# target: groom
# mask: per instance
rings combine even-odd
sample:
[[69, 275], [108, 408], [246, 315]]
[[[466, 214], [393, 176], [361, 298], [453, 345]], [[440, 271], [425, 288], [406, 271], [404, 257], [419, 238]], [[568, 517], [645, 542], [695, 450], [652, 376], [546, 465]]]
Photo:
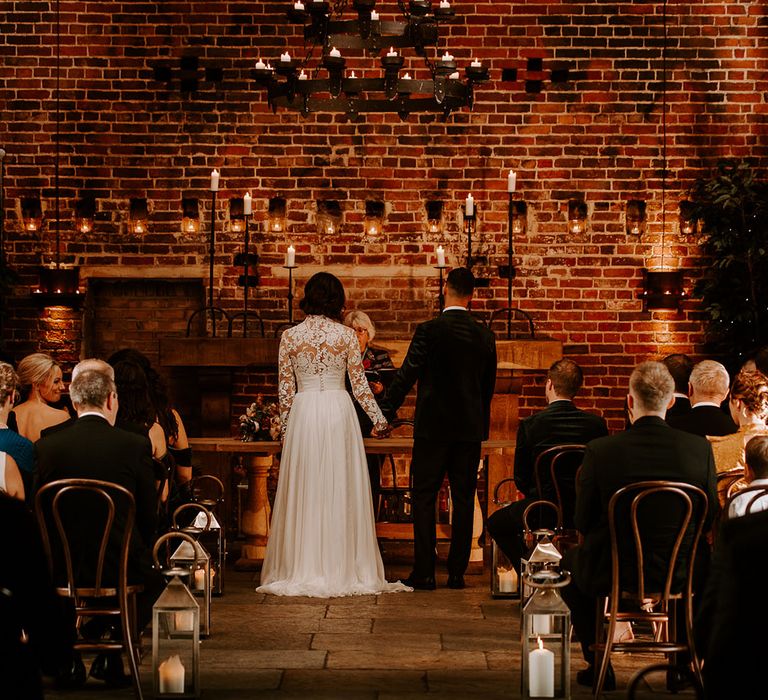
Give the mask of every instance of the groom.
[[412, 461], [412, 508], [414, 527], [414, 568], [404, 584], [423, 590], [435, 590], [436, 533], [435, 508], [437, 495], [447, 472], [453, 503], [452, 535], [448, 563], [448, 588], [464, 588], [464, 574], [470, 558], [475, 493], [482, 441], [488, 437], [491, 398], [494, 390], [496, 370], [496, 351], [494, 334], [472, 318], [467, 308], [473, 296], [475, 279], [468, 268], [456, 268], [449, 272], [444, 289], [446, 306], [440, 316], [418, 325], [403, 364], [392, 381], [382, 407], [391, 417], [401, 405], [414, 383], [418, 381]]

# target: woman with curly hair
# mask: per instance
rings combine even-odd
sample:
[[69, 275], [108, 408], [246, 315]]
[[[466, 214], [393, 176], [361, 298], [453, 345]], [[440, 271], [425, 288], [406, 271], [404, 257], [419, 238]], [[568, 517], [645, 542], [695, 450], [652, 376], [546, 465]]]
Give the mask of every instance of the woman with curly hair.
[[758, 435], [768, 435], [768, 426], [765, 421], [768, 417], [768, 377], [757, 371], [741, 371], [736, 377], [731, 388], [729, 407], [731, 415], [738, 428], [736, 433], [721, 437], [707, 436], [712, 444], [717, 473], [732, 469], [745, 467], [745, 446], [750, 439]]
[[28, 388], [28, 395], [25, 401], [14, 408], [14, 413], [19, 434], [34, 442], [38, 440], [43, 429], [62, 423], [70, 418], [68, 411], [55, 408], [49, 404], [57, 403], [61, 398], [64, 387], [62, 371], [58, 363], [49, 355], [42, 353], [35, 353], [25, 357], [18, 363], [17, 372], [21, 388]]

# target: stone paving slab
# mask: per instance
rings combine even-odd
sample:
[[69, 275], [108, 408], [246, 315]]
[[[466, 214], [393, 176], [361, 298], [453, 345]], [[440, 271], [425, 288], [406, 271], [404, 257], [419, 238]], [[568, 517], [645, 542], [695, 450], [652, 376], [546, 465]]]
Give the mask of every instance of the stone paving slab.
[[360, 634], [315, 634], [310, 648], [319, 650], [340, 651], [368, 650], [375, 651], [381, 650], [386, 652], [392, 649], [397, 649], [405, 652], [409, 650], [420, 651], [439, 651], [443, 648], [439, 634], [399, 633], [374, 634], [370, 633]]
[[409, 693], [423, 693], [427, 690], [425, 673], [417, 670], [339, 670], [329, 669], [324, 671], [289, 670], [285, 672], [281, 688], [289, 692], [302, 691], [312, 694], [335, 690], [347, 692], [370, 691], [375, 692], [385, 687], [390, 693], [404, 694]]
[[328, 651], [327, 667], [338, 669], [420, 669], [424, 670], [444, 668], [473, 669], [487, 669], [487, 662], [484, 653], [472, 651], [420, 651], [409, 649], [404, 653], [398, 648], [394, 649], [377, 651], [369, 649], [352, 651]]

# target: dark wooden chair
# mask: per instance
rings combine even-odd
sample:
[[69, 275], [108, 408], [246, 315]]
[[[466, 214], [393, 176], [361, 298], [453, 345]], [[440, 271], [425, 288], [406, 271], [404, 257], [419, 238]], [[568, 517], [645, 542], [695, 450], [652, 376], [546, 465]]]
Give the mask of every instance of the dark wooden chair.
[[738, 499], [745, 499], [746, 505], [744, 515], [748, 515], [754, 512], [767, 509], [762, 507], [755, 509], [756, 503], [763, 497], [768, 495], [768, 486], [757, 486], [748, 486], [729, 494], [726, 504], [723, 510], [723, 517], [727, 519], [733, 517], [730, 512], [732, 503]]
[[[669, 693], [665, 686], [663, 689], [659, 688], [658, 692], [649, 686], [648, 677], [654, 674], [664, 674], [666, 685], [666, 678], [668, 678], [668, 674], [678, 672], [678, 668], [669, 664], [654, 664], [640, 669], [631, 676], [627, 688], [626, 700], [633, 700], [637, 697], [641, 684], [645, 685], [646, 689], [642, 690], [640, 697], [646, 698], [652, 695], [664, 695], [668, 697]], [[700, 682], [696, 675], [691, 673], [689, 678], [695, 697], [699, 700], [704, 698], [704, 692]]]
[[[71, 599], [74, 606], [78, 638], [74, 644], [74, 650], [94, 652], [124, 652], [128, 659], [135, 695], [139, 700], [143, 697], [139, 678], [137, 632], [135, 622], [135, 597], [144, 587], [128, 584], [128, 557], [135, 516], [135, 502], [132, 494], [121, 486], [108, 482], [89, 479], [63, 479], [44, 485], [35, 496], [35, 510], [47, 556], [56, 582], [58, 595]], [[84, 637], [83, 621], [87, 618], [106, 618], [120, 624], [122, 638], [109, 640]], [[93, 535], [94, 543], [79, 542], [71, 530], [74, 521], [82, 532], [84, 524]], [[105, 580], [105, 560], [109, 553], [110, 561], [118, 560], [117, 580]], [[78, 571], [84, 567], [94, 573], [91, 580], [78, 580]], [[120, 503], [122, 533], [116, 527], [116, 501]], [[51, 536], [54, 527], [56, 535], [55, 541]], [[118, 553], [109, 549], [119, 547]]]
[[584, 444], [574, 444], [558, 444], [543, 451], [537, 456], [534, 466], [534, 477], [539, 498], [550, 500], [556, 505], [559, 513], [560, 528], [573, 529], [573, 523], [575, 504], [575, 491], [576, 473], [581, 465], [586, 448]]
[[737, 467], [717, 474], [717, 491], [720, 504], [724, 506], [731, 492], [732, 487], [744, 478], [745, 474], [745, 470], [741, 467]]
[[[701, 683], [701, 669], [694, 645], [692, 621], [692, 589], [695, 552], [702, 534], [708, 506], [706, 494], [699, 488], [690, 484], [666, 481], [644, 481], [618, 489], [609, 502], [608, 517], [611, 543], [612, 583], [607, 605], [604, 598], [599, 598], [596, 611], [597, 620], [596, 667], [600, 671], [595, 677], [594, 693], [597, 697], [602, 691], [612, 652], [660, 653], [672, 658], [680, 652], [688, 652], [696, 679]], [[651, 639], [639, 638], [614, 643], [615, 626], [620, 621], [652, 623], [659, 632]], [[685, 641], [677, 641], [676, 607], [683, 604], [685, 615]], [[630, 609], [620, 610], [620, 603], [630, 604]]]

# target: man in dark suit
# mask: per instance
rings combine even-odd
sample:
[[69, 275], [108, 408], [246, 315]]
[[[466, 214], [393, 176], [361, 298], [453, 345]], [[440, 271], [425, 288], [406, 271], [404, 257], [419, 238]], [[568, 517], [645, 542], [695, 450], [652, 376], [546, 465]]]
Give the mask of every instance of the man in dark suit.
[[674, 428], [704, 437], [708, 435], [721, 436], [735, 433], [738, 429], [731, 417], [722, 410], [721, 405], [729, 393], [730, 380], [727, 370], [720, 362], [705, 360], [695, 365], [689, 380], [689, 391], [691, 411], [682, 415], [668, 416], [667, 421]]
[[667, 418], [686, 414], [690, 411], [691, 406], [688, 394], [688, 388], [689, 378], [694, 365], [693, 360], [687, 355], [680, 353], [676, 353], [666, 356], [662, 361], [672, 376], [675, 385], [674, 396], [674, 402], [667, 412]]
[[[115, 384], [105, 372], [87, 370], [78, 374], [70, 386], [70, 395], [78, 415], [75, 422], [40, 439], [35, 446], [39, 486], [59, 479], [74, 478], [98, 479], [122, 486], [133, 494], [136, 505], [136, 516], [129, 554], [129, 582], [144, 584], [144, 591], [137, 596], [137, 621], [140, 630], [150, 621], [153, 602], [164, 587], [162, 577], [152, 567], [151, 551], [157, 527], [157, 502], [151, 458], [151, 445], [147, 438], [114, 427], [118, 406]], [[74, 577], [85, 586], [95, 577], [93, 552], [98, 534], [93, 532], [93, 524], [84, 501], [74, 514], [70, 510], [66, 525], [73, 548], [82, 548], [82, 554], [73, 552], [73, 561], [80, 563]], [[116, 582], [118, 576], [120, 536], [125, 523], [124, 502], [116, 498], [116, 535], [110, 544], [105, 561], [104, 583]], [[91, 674], [117, 684], [123, 681], [120, 653], [96, 660]], [[63, 567], [54, 566], [57, 584], [61, 582]]]
[[[538, 455], [552, 446], [566, 444], [583, 444], [608, 434], [605, 421], [600, 417], [577, 408], [572, 401], [583, 384], [583, 370], [571, 359], [560, 359], [549, 368], [545, 385], [545, 394], [548, 405], [546, 409], [521, 421], [517, 433], [514, 464], [514, 476], [516, 488], [526, 497], [493, 513], [488, 520], [487, 528], [490, 535], [519, 572], [520, 560], [524, 552], [523, 531], [523, 513], [530, 503], [540, 498], [554, 499], [554, 494], [545, 489], [545, 493], [538, 493], [535, 480], [534, 467]], [[571, 520], [574, 494], [564, 494], [564, 499], [570, 502]], [[573, 464], [574, 475], [579, 464]]]
[[[563, 590], [563, 597], [571, 610], [574, 629], [581, 643], [584, 658], [591, 665], [577, 674], [577, 681], [583, 685], [592, 685], [594, 671], [594, 653], [589, 647], [596, 641], [595, 610], [597, 597], [609, 592], [611, 579], [611, 551], [608, 521], [608, 504], [613, 494], [625, 485], [650, 480], [668, 480], [688, 483], [703, 489], [707, 495], [709, 523], [718, 510], [715, 467], [711, 447], [706, 439], [670, 428], [664, 421], [667, 408], [674, 402], [674, 381], [663, 363], [645, 362], [638, 366], [631, 375], [628, 399], [631, 427], [623, 433], [594, 440], [588, 444], [577, 486], [575, 525], [584, 536], [582, 544], [568, 551], [563, 558], [563, 568], [572, 572], [572, 583]], [[616, 686], [612, 668], [606, 681], [606, 691]], [[663, 529], [666, 512], [659, 514], [658, 525]]]
[[418, 380], [411, 471], [413, 480], [412, 507], [414, 526], [414, 568], [405, 583], [419, 589], [435, 589], [435, 502], [447, 471], [453, 503], [452, 537], [448, 561], [448, 587], [464, 588], [463, 576], [470, 557], [475, 493], [482, 441], [489, 435], [490, 405], [494, 390], [496, 371], [496, 351], [494, 334], [473, 319], [467, 309], [474, 293], [474, 277], [468, 268], [456, 268], [449, 272], [445, 285], [445, 308], [439, 317], [418, 325], [403, 364], [393, 379], [383, 405], [387, 414], [391, 416]]

